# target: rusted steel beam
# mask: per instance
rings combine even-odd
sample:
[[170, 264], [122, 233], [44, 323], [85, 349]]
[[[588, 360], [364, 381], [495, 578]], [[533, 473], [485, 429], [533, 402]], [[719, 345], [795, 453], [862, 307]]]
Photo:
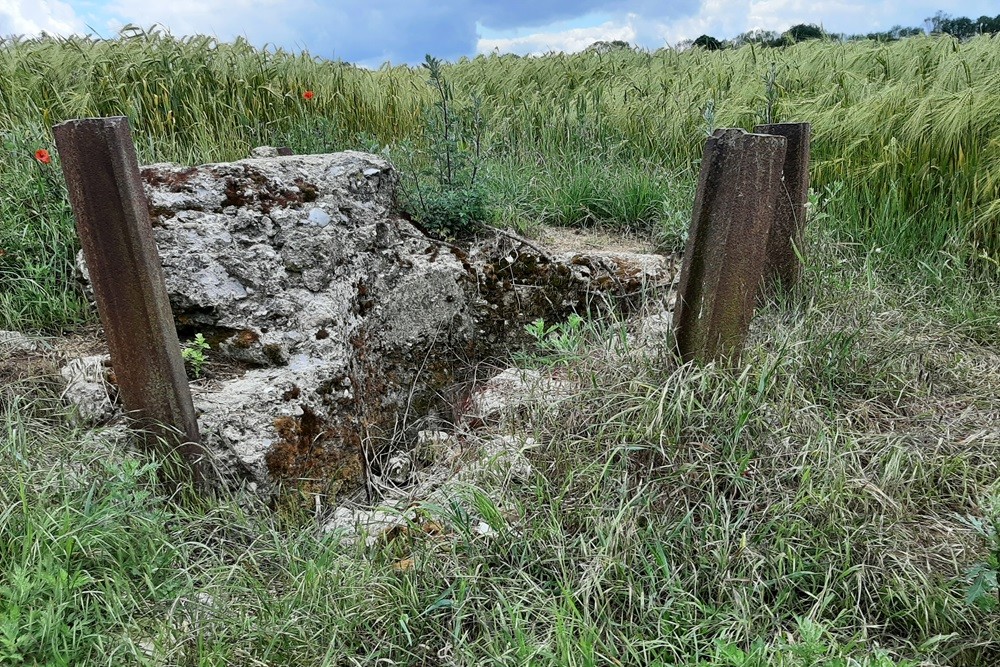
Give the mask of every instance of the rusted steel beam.
[[99, 313], [109, 345], [112, 364], [125, 407], [140, 428], [151, 436], [146, 438], [148, 446], [157, 447], [163, 440], [171, 450], [177, 450], [190, 470], [181, 473], [200, 486], [205, 480], [208, 464], [202, 448], [194, 409], [158, 254], [155, 245], [128, 120], [123, 117], [72, 120], [55, 126], [53, 130]]
[[755, 126], [756, 133], [782, 136], [786, 138], [787, 145], [783, 168], [783, 187], [778, 196], [774, 222], [768, 238], [764, 288], [769, 291], [776, 289], [788, 289], [797, 284], [801, 276], [801, 256], [804, 251], [803, 241], [809, 184], [810, 143], [811, 127], [809, 123], [781, 123]]
[[678, 350], [684, 360], [708, 361], [739, 358], [753, 314], [758, 290], [764, 275], [766, 245], [780, 191], [786, 139], [780, 136], [747, 133], [740, 129], [720, 129], [706, 141], [673, 320]]

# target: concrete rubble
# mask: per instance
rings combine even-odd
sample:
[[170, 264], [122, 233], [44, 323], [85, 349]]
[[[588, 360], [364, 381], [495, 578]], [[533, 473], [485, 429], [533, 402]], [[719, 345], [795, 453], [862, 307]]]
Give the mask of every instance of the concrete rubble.
[[18, 353], [29, 353], [38, 351], [40, 344], [38, 340], [26, 334], [14, 331], [0, 330], [0, 355], [6, 356]]
[[[635, 311], [645, 297], [668, 291], [675, 277], [673, 263], [658, 255], [590, 252], [553, 254], [514, 234], [496, 233], [463, 247], [431, 238], [395, 210], [397, 175], [389, 161], [358, 152], [282, 157], [262, 149], [248, 160], [195, 167], [161, 164], [142, 168], [155, 236], [180, 337], [186, 340], [201, 332], [210, 344], [208, 374], [191, 384], [202, 437], [225, 483], [249, 483], [265, 495], [288, 488], [332, 506], [336, 498], [366, 493], [373, 479], [388, 488], [418, 487], [429, 456], [454, 463], [457, 448], [449, 432], [455, 422], [471, 415], [484, 424], [543, 395], [547, 401], [572, 392], [572, 386], [534, 372], [507, 370], [483, 385], [481, 362], [508, 357], [510, 349], [531, 342], [523, 327], [538, 318], [557, 323], [573, 312]], [[67, 396], [84, 419], [107, 421], [109, 391], [94, 359], [67, 366]], [[531, 475], [522, 440], [485, 445], [486, 458], [504, 460], [514, 477]], [[342, 513], [341, 524], [361, 521]]]
[[65, 384], [62, 399], [74, 409], [70, 416], [79, 423], [86, 424], [100, 424], [108, 421], [120, 411], [116, 401], [116, 392], [110, 376], [111, 371], [109, 355], [93, 355], [72, 359], [59, 370]]

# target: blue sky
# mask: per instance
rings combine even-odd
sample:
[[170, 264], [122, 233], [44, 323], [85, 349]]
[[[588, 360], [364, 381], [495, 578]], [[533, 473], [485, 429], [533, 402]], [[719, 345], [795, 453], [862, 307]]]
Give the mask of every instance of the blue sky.
[[449, 60], [494, 51], [530, 54], [551, 51], [577, 51], [596, 41], [624, 40], [652, 50], [706, 33], [723, 39], [756, 28], [782, 31], [797, 23], [819, 23], [829, 31], [853, 33], [887, 29], [897, 24], [915, 26], [942, 8], [952, 15], [976, 17], [1000, 13], [999, 0], [803, 0], [509, 0], [497, 2], [442, 0], [25, 0], [0, 0], [0, 35], [85, 34], [113, 37], [125, 24], [165, 26], [173, 35], [208, 34], [225, 41], [241, 35], [258, 46], [271, 45], [375, 67], [384, 62], [416, 63], [427, 53]]

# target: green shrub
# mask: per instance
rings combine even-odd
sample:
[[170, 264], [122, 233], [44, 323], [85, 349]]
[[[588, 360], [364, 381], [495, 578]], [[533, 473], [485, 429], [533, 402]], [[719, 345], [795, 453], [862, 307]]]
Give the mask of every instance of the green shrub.
[[473, 96], [466, 105], [456, 105], [452, 87], [443, 74], [441, 61], [428, 55], [423, 66], [429, 77], [427, 82], [434, 92], [437, 100], [426, 114], [426, 148], [404, 153], [409, 173], [404, 181], [404, 208], [429, 231], [444, 237], [466, 236], [474, 232], [487, 216], [486, 192], [481, 183], [480, 174], [485, 127], [480, 100]]

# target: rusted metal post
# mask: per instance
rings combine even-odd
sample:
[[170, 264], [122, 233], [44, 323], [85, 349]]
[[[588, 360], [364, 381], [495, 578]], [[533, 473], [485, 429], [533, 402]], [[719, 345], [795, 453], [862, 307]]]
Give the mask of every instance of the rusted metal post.
[[756, 133], [782, 136], [786, 138], [787, 145], [783, 168], [783, 188], [779, 194], [774, 220], [766, 248], [765, 289], [770, 291], [776, 288], [789, 289], [797, 283], [801, 276], [801, 265], [800, 256], [803, 251], [804, 231], [809, 182], [810, 143], [811, 127], [809, 123], [781, 123], [755, 126]]
[[153, 236], [127, 117], [70, 120], [53, 128], [66, 182], [99, 313], [108, 341], [112, 364], [125, 407], [143, 430], [153, 436], [146, 443], [157, 447], [160, 438], [179, 453], [190, 468], [190, 476], [195, 484], [202, 485], [207, 467], [161, 267]]
[[785, 137], [747, 133], [740, 129], [720, 129], [706, 141], [673, 320], [678, 349], [683, 359], [706, 361], [738, 358], [742, 350], [755, 307], [757, 293], [764, 274], [766, 245], [780, 188], [786, 144]]

